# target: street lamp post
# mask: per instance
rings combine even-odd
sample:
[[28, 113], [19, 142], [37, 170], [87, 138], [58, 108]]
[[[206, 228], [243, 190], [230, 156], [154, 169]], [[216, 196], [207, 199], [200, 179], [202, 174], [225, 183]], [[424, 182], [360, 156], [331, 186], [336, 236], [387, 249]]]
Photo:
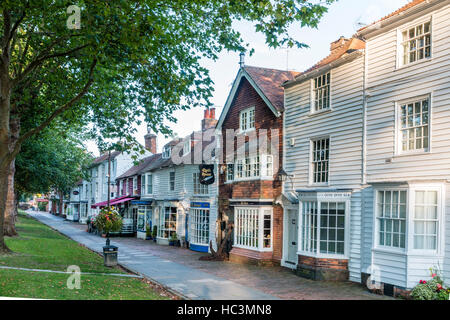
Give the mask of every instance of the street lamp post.
[[[108, 179], [107, 186], [108, 184], [107, 193], [107, 203], [108, 213], [110, 210], [110, 189], [109, 191], [110, 185], [110, 179], [111, 171], [110, 164], [111, 152], [109, 149], [108, 154], [108, 168], [107, 181]], [[110, 245], [109, 232], [108, 232], [106, 236], [107, 236], [106, 245], [108, 246]]]

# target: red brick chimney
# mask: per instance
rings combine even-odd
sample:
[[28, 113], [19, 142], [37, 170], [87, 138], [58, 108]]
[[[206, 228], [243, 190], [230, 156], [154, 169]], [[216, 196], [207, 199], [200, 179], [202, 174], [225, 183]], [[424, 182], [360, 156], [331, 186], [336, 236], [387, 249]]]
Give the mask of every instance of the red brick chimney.
[[218, 120], [215, 119], [215, 108], [209, 108], [211, 109], [206, 109], [204, 112], [204, 119], [202, 119], [202, 131], [204, 131], [208, 129], [213, 128], [215, 127], [218, 121]]
[[330, 51], [333, 52], [333, 51], [342, 47], [346, 44], [348, 44], [346, 43], [352, 39], [346, 39], [346, 38], [342, 36], [337, 40], [335, 41], [330, 44]]
[[145, 142], [145, 148], [153, 154], [156, 154], [157, 152], [157, 135], [149, 132], [144, 136]]

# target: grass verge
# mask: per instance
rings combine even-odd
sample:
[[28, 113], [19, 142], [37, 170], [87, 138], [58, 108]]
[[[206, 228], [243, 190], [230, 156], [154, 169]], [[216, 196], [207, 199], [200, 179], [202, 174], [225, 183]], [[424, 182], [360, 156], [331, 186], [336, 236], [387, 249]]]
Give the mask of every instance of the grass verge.
[[[140, 299], [151, 300], [168, 299], [168, 295], [153, 288], [144, 280], [103, 275], [81, 275], [81, 289], [68, 289], [67, 281], [70, 275], [62, 274], [0, 269], [0, 296], [49, 299], [73, 299], [77, 300], [94, 299], [129, 299], [136, 300]], [[95, 253], [62, 235], [43, 224], [20, 212], [17, 227], [19, 237], [7, 238], [6, 243], [13, 253], [6, 255], [0, 255], [0, 265], [4, 266], [66, 271], [68, 266], [73, 265], [79, 266], [82, 272], [107, 273], [126, 273], [119, 268], [108, 268], [103, 265], [103, 259]]]

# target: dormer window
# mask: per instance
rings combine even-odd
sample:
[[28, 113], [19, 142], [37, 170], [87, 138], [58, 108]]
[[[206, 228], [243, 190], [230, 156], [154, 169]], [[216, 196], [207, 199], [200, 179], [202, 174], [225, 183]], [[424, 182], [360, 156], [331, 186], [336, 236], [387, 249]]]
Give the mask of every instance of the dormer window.
[[162, 158], [165, 159], [169, 159], [171, 156], [171, 147], [169, 146], [165, 146], [163, 150]]
[[255, 109], [256, 108], [252, 107], [244, 110], [240, 112], [240, 131], [243, 132], [251, 130], [255, 128]]
[[327, 73], [313, 79], [313, 105], [312, 112], [318, 112], [330, 109], [330, 72]]

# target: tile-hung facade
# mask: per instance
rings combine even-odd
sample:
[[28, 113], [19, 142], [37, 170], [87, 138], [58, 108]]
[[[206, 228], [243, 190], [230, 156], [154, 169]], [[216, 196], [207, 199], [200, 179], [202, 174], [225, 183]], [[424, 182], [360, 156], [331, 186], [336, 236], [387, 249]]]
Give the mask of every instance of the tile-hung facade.
[[364, 42], [356, 38], [346, 39], [342, 37], [331, 44], [329, 56], [284, 85], [285, 93], [284, 146], [285, 154], [283, 167], [288, 175], [284, 184], [284, 228], [282, 265], [297, 269], [297, 274], [312, 279], [350, 280], [359, 282], [361, 278], [361, 200], [362, 196], [361, 183], [363, 119]]
[[366, 183], [363, 195], [361, 270], [366, 278], [368, 274], [377, 274], [386, 292], [412, 288], [421, 279], [429, 279], [429, 267], [440, 267], [445, 279], [450, 279], [450, 220], [450, 146], [449, 142], [450, 100], [450, 41], [450, 1], [420, 1], [416, 0], [388, 17], [359, 31], [359, 35], [365, 38], [367, 47], [366, 108], [365, 122], [366, 130], [366, 152], [364, 164], [364, 179]]
[[[242, 65], [236, 78], [217, 126], [218, 135], [221, 135], [223, 157], [219, 177], [219, 220], [222, 227], [219, 233], [219, 240], [223, 239], [227, 223], [233, 223], [232, 248], [229, 255], [231, 261], [247, 262], [261, 264], [279, 264], [282, 256], [283, 212], [281, 206], [274, 203], [281, 193], [281, 182], [277, 179], [278, 165], [282, 158], [283, 143], [282, 139], [283, 127], [282, 123], [283, 103], [283, 90], [280, 85], [285, 81], [292, 79], [296, 73], [271, 69], [252, 67]], [[251, 137], [261, 137], [267, 133], [267, 138], [270, 142], [261, 149], [262, 144], [258, 144], [258, 148], [250, 148], [252, 142]], [[227, 140], [227, 130], [235, 130], [231, 142]]]
[[[146, 159], [139, 167], [132, 168], [118, 179], [119, 195], [135, 197], [130, 201], [129, 210], [134, 210], [133, 216], [136, 217], [137, 231], [137, 237], [145, 238], [145, 229], [148, 225], [152, 230], [156, 225], [157, 231], [157, 244], [168, 244], [170, 239], [174, 236], [184, 245], [195, 251], [208, 252], [210, 240], [216, 249], [217, 191], [217, 182], [210, 185], [200, 184], [200, 175], [199, 164], [193, 162], [193, 152], [196, 148], [197, 138], [206, 130], [214, 127], [217, 122], [215, 118], [215, 109], [205, 110], [205, 117], [202, 121], [202, 131], [193, 133], [183, 139], [176, 139], [170, 142], [163, 147], [162, 153]], [[190, 162], [174, 163], [173, 158], [175, 153], [184, 160], [190, 159]], [[132, 195], [130, 186], [137, 182], [137, 192]], [[204, 141], [201, 148], [202, 150], [209, 145], [210, 141]]]

